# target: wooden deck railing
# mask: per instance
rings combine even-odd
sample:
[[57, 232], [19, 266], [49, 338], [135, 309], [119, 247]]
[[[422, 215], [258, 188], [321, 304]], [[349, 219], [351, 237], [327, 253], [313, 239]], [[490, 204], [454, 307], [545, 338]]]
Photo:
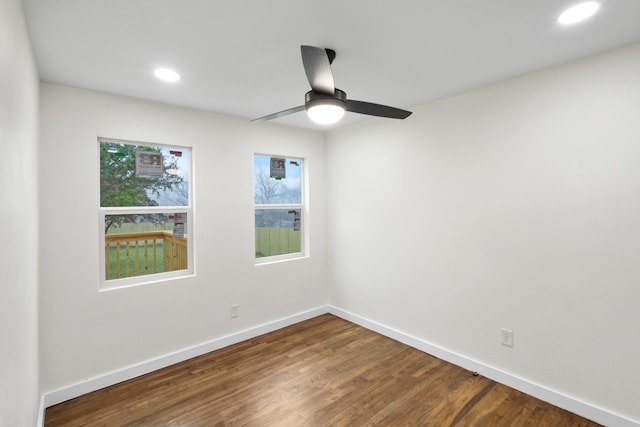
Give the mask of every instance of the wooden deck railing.
[[183, 269], [187, 268], [187, 238], [175, 239], [170, 231], [156, 231], [154, 232], [140, 232], [116, 234], [109, 234], [105, 236], [105, 272], [107, 280]]

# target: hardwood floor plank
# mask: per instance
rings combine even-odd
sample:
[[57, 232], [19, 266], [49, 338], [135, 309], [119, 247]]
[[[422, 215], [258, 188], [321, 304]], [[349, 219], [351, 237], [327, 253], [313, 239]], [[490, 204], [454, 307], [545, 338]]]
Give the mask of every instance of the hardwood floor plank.
[[260, 426], [505, 426], [597, 426], [597, 424], [441, 360], [388, 338], [331, 315], [323, 315], [286, 328], [230, 346], [54, 406], [46, 410], [45, 426]]

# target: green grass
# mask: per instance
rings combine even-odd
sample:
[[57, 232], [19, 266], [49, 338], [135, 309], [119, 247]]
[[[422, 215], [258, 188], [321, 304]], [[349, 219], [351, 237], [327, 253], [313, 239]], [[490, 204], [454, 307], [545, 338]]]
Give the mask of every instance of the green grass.
[[[145, 274], [144, 267], [144, 247], [140, 245], [138, 254], [139, 270], [137, 276], [148, 274], [160, 273], [164, 271], [164, 253], [162, 243], [158, 243], [156, 247], [156, 271], [153, 270], [153, 251], [151, 247], [148, 250], [148, 270]], [[126, 275], [126, 245], [122, 244], [120, 248], [120, 278], [136, 276], [135, 269], [135, 263], [136, 259], [135, 252], [135, 246], [130, 246], [129, 275]], [[109, 279], [116, 279], [116, 247], [114, 246], [109, 248]]]

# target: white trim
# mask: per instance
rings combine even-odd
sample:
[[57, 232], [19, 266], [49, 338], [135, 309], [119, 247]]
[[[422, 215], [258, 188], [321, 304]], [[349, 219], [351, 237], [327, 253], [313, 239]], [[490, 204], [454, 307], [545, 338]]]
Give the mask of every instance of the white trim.
[[45, 396], [44, 394], [40, 396], [40, 400], [38, 410], [37, 418], [36, 427], [44, 427], [45, 415]]
[[146, 374], [183, 361], [256, 337], [327, 313], [327, 307], [323, 306], [303, 312], [271, 322], [218, 338], [214, 340], [149, 360], [115, 371], [92, 378], [86, 381], [48, 392], [43, 395], [44, 401], [44, 407], [49, 407], [73, 398]]
[[38, 427], [43, 425], [45, 408], [79, 396], [183, 361], [246, 340], [274, 331], [323, 314], [329, 313], [359, 325], [468, 370], [477, 372], [486, 377], [564, 409], [601, 424], [612, 427], [640, 427], [639, 422], [524, 379], [515, 375], [476, 361], [467, 357], [353, 313], [331, 306], [323, 306], [212, 340], [208, 342], [173, 353], [153, 359], [76, 384], [46, 393], [42, 396], [39, 411]]
[[460, 354], [433, 344], [371, 320], [329, 305], [329, 313], [381, 334], [470, 371], [476, 372], [499, 383], [506, 385], [573, 413], [607, 426], [626, 427], [639, 427], [640, 423], [631, 419], [540, 385], [519, 377], [515, 375], [476, 361]]
[[302, 252], [296, 252], [296, 253], [268, 256], [266, 257], [256, 258], [255, 266], [257, 267], [261, 266], [289, 261], [310, 258]]

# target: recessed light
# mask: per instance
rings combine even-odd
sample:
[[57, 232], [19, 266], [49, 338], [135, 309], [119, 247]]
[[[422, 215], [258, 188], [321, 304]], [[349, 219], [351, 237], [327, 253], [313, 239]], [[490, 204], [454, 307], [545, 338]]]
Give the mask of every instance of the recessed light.
[[154, 71], [154, 75], [158, 78], [164, 81], [171, 82], [175, 82], [181, 79], [178, 73], [170, 69], [164, 68], [159, 68]]
[[585, 20], [593, 16], [598, 10], [600, 6], [599, 2], [593, 1], [589, 1], [587, 2], [581, 3], [573, 6], [565, 10], [558, 18], [558, 23], [565, 25], [569, 25], [577, 23]]

